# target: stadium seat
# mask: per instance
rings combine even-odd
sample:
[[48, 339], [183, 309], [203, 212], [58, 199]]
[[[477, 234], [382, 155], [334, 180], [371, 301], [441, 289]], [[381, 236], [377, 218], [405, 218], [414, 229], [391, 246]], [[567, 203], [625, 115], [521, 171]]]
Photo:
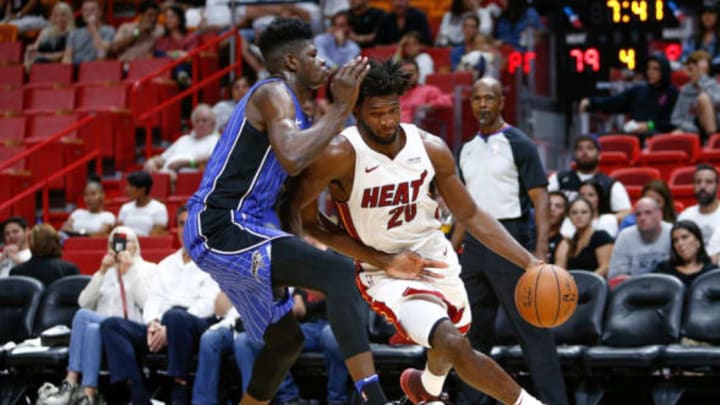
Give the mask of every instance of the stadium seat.
[[695, 166], [676, 167], [672, 172], [668, 184], [672, 196], [675, 201], [680, 202], [685, 205], [693, 205], [697, 202], [694, 195], [693, 182], [693, 177], [696, 169]]
[[[602, 322], [608, 294], [608, 285], [604, 278], [592, 272], [581, 270], [570, 270], [576, 282], [578, 289], [578, 305], [573, 315], [564, 324], [552, 329], [557, 345], [558, 358], [565, 373], [570, 373], [578, 376], [582, 371], [582, 362], [583, 354], [589, 347], [598, 343], [602, 334]], [[505, 348], [503, 355], [503, 363], [506, 367], [526, 369], [522, 348], [518, 344]]]
[[203, 171], [196, 171], [192, 172], [178, 172], [173, 196], [180, 196], [186, 199], [197, 191], [200, 185], [203, 175]]
[[426, 79], [426, 84], [436, 86], [446, 93], [453, 95], [457, 86], [465, 86], [469, 89], [473, 81], [473, 76], [471, 72], [452, 72], [448, 73], [437, 73], [429, 74]]
[[78, 68], [78, 77], [77, 84], [82, 85], [96, 83], [119, 83], [122, 79], [122, 65], [120, 61], [116, 60], [99, 60], [80, 64]]
[[627, 190], [630, 197], [634, 200], [640, 197], [643, 186], [653, 179], [660, 179], [660, 172], [658, 169], [647, 167], [628, 167], [630, 168], [617, 169], [611, 172], [610, 176], [624, 185]]
[[14, 144], [18, 145], [22, 143], [25, 136], [26, 118], [21, 116], [19, 117], [0, 117], [0, 144]]
[[361, 55], [377, 61], [382, 61], [387, 60], [393, 57], [396, 51], [397, 47], [396, 45], [377, 45], [377, 46], [361, 49]]
[[684, 134], [661, 134], [653, 136], [648, 140], [646, 149], [641, 152], [639, 163], [641, 166], [654, 167], [660, 170], [661, 178], [667, 182], [673, 169], [679, 166], [694, 164], [699, 156], [700, 152], [700, 137], [696, 134], [682, 133]]
[[[621, 375], [627, 378], [635, 376], [647, 377], [658, 371], [661, 367], [664, 345], [679, 342], [685, 290], [684, 286], [676, 277], [653, 273], [631, 277], [611, 291], [606, 310], [602, 339], [603, 345], [597, 345], [590, 348], [584, 354], [585, 368], [591, 377], [613, 376]], [[594, 392], [595, 398], [587, 403], [597, 403], [607, 390], [612, 389], [612, 384], [601, 384], [601, 388]]]
[[[23, 152], [27, 148], [22, 145], [8, 145], [0, 144], [0, 163], [5, 161]], [[20, 171], [26, 170], [26, 159], [22, 159], [8, 168], [10, 169]]]
[[0, 87], [9, 88], [13, 88], [22, 86], [24, 81], [24, 75], [25, 71], [23, 65], [8, 65], [4, 66], [0, 66]]
[[127, 109], [127, 88], [123, 85], [90, 85], [86, 86], [78, 86], [77, 91], [76, 109], [78, 112], [105, 111], [118, 112]]
[[24, 92], [22, 88], [18, 88], [14, 89], [0, 89], [0, 115], [17, 115], [22, 114], [23, 108]]
[[19, 41], [15, 41], [13, 42], [0, 42], [0, 64], [18, 64], [22, 62], [22, 43]]
[[599, 145], [602, 152], [611, 151], [621, 152], [625, 154], [626, 158], [630, 165], [634, 164], [640, 155], [640, 142], [637, 136], [633, 135], [613, 134], [609, 135], [604, 135], [599, 137], [598, 140]]
[[63, 244], [63, 252], [68, 253], [66, 252], [89, 250], [102, 250], [104, 251], [108, 249], [108, 239], [104, 237], [71, 237], [66, 239]]
[[10, 341], [19, 342], [24, 340], [32, 335], [37, 310], [40, 304], [41, 298], [44, 288], [41, 282], [33, 278], [18, 276], [0, 278], [0, 312], [0, 338], [3, 343]]
[[50, 86], [70, 86], [73, 82], [73, 64], [53, 63], [36, 63], [31, 65], [29, 75], [28, 86], [41, 86], [45, 87]]
[[26, 88], [25, 95], [25, 103], [24, 114], [68, 114], [75, 110], [75, 89], [70, 87], [64, 88]]
[[434, 64], [434, 71], [438, 73], [449, 73], [452, 69], [450, 55], [452, 48], [448, 47], [430, 47], [425, 49], [425, 52], [429, 54], [433, 60]]
[[162, 248], [158, 249], [142, 249], [142, 255], [144, 260], [154, 263], [158, 263], [167, 257], [175, 252], [175, 249], [171, 248]]
[[[16, 196], [28, 188], [33, 184], [32, 176], [26, 171], [5, 171], [0, 172], [0, 200], [5, 202]], [[36, 200], [34, 195], [28, 195], [20, 200], [10, 208], [0, 210], [0, 218], [6, 218], [12, 215], [22, 216], [29, 224], [34, 222], [36, 214]], [[17, 149], [15, 154], [20, 153]]]
[[[155, 58], [153, 59], [142, 59], [131, 61], [129, 65], [128, 76], [125, 82], [130, 86], [129, 105], [133, 112], [135, 117], [151, 109], [162, 102], [178, 94], [177, 84], [171, 77], [172, 68], [164, 72], [142, 86], [136, 88], [133, 83], [156, 72], [173, 61], [167, 58]], [[151, 127], [160, 127], [163, 138], [169, 140], [181, 130], [179, 126], [181, 113], [179, 102], [175, 106], [169, 107], [162, 112], [149, 119]], [[136, 122], [135, 124], [145, 126], [145, 122]]]
[[173, 240], [175, 237], [175, 235], [159, 235], [157, 236], [142, 236], [138, 237], [138, 241], [143, 252], [149, 249], [173, 249]]
[[720, 133], [717, 133], [710, 136], [706, 143], [705, 147], [701, 150], [700, 154], [699, 161], [713, 164], [717, 165], [720, 164]]
[[84, 250], [68, 250], [63, 252], [63, 259], [73, 263], [79, 268], [81, 274], [88, 275], [93, 275], [99, 268], [102, 259], [108, 250], [106, 248], [101, 250], [92, 250], [88, 249]]

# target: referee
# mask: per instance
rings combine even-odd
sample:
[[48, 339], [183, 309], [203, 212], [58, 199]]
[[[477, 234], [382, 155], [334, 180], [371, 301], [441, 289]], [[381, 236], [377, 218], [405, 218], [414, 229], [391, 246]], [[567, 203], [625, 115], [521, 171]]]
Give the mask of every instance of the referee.
[[[500, 115], [504, 102], [500, 83], [496, 79], [482, 78], [474, 84], [471, 96], [471, 107], [480, 129], [477, 136], [465, 143], [459, 151], [458, 162], [460, 174], [476, 204], [495, 218], [524, 246], [532, 251], [542, 260], [547, 257], [549, 218], [546, 174], [535, 146], [527, 135], [506, 123]], [[549, 330], [534, 327], [520, 317], [513, 300], [515, 285], [524, 271], [496, 254], [458, 227], [453, 235], [454, 246], [458, 248], [464, 236], [464, 251], [460, 258], [462, 269], [461, 275], [466, 287], [472, 310], [472, 325], [469, 336], [474, 347], [489, 355], [494, 339], [494, 328], [498, 305], [502, 306], [511, 322], [517, 339], [521, 346], [539, 399], [548, 404], [563, 405], [568, 403], [563, 377], [558, 360], [553, 336]], [[483, 403], [483, 394], [462, 383], [457, 402], [458, 405]], [[535, 209], [535, 223], [536, 235], [531, 235], [530, 216], [531, 203]]]

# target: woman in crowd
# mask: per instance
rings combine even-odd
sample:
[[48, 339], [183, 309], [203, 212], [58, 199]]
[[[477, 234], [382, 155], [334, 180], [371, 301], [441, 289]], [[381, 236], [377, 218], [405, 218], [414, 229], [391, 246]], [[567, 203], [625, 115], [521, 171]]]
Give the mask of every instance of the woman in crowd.
[[699, 24], [695, 33], [684, 41], [682, 48], [683, 51], [680, 60], [684, 63], [691, 53], [698, 50], [703, 50], [707, 52], [711, 55], [712, 65], [716, 65], [720, 60], [720, 24], [718, 24], [718, 5], [710, 2], [704, 2], [700, 14]]
[[[673, 224], [677, 220], [677, 215], [675, 211], [675, 204], [668, 186], [663, 180], [655, 179], [647, 183], [642, 190], [641, 197], [649, 197], [656, 201], [659, 205], [663, 215], [663, 221]], [[620, 225], [620, 230], [636, 224], [636, 217], [634, 213], [631, 213], [624, 218]]]
[[53, 8], [50, 17], [49, 23], [46, 27], [42, 29], [35, 42], [26, 48], [25, 62], [28, 68], [32, 63], [43, 62], [60, 62], [65, 52], [66, 42], [70, 31], [75, 28], [73, 12], [70, 6], [64, 2], [57, 2]]
[[137, 171], [128, 175], [127, 180], [126, 192], [131, 201], [122, 205], [118, 215], [118, 225], [125, 225], [132, 229], [138, 236], [165, 235], [168, 231], [168, 214], [167, 207], [161, 202], [153, 198], [150, 194], [151, 189], [153, 185], [153, 178], [147, 171]]
[[451, 4], [450, 10], [443, 15], [436, 39], [436, 46], [454, 46], [461, 45], [465, 39], [463, 33], [463, 22], [465, 13], [471, 13], [477, 15], [479, 23], [478, 28], [479, 32], [489, 34], [493, 34], [494, 19], [500, 15], [501, 10], [499, 6], [492, 2], [485, 6], [480, 6], [482, 0], [453, 0]]
[[70, 236], [82, 235], [85, 236], [95, 236], [104, 237], [109, 234], [114, 225], [116, 220], [115, 215], [111, 212], [104, 210], [104, 190], [102, 184], [98, 181], [92, 180], [87, 183], [84, 191], [83, 198], [86, 208], [79, 208], [74, 210], [68, 219], [63, 225], [61, 229], [64, 233]]
[[395, 61], [401, 61], [406, 58], [410, 58], [414, 59], [418, 67], [418, 71], [419, 75], [418, 80], [418, 84], [425, 84], [425, 80], [428, 74], [434, 73], [434, 63], [432, 58], [428, 53], [424, 52], [424, 46], [422, 42], [422, 37], [420, 33], [416, 31], [410, 31], [402, 37], [398, 44], [397, 51], [394, 57]]
[[592, 225], [592, 221], [595, 211], [590, 201], [583, 197], [578, 197], [569, 205], [568, 214], [575, 228], [575, 233], [572, 238], [561, 241], [557, 248], [555, 255], [555, 264], [561, 267], [571, 269], [579, 269], [592, 271], [603, 277], [606, 277], [613, 247], [613, 239], [606, 231], [594, 229]]
[[164, 27], [165, 31], [164, 35], [157, 40], [155, 44], [156, 54], [165, 56], [166, 55], [174, 59], [180, 58], [186, 55], [190, 50], [198, 45], [198, 37], [192, 33], [188, 33], [186, 25], [185, 14], [182, 8], [177, 5], [171, 5], [166, 8], [164, 13], [165, 19]]
[[79, 294], [78, 303], [81, 309], [77, 311], [73, 319], [70, 340], [68, 369], [67, 374], [58, 391], [45, 401], [45, 405], [57, 405], [74, 404], [89, 405], [98, 403], [97, 393], [98, 377], [102, 356], [102, 343], [99, 330], [100, 323], [107, 317], [116, 316], [140, 322], [144, 321], [141, 312], [148, 296], [151, 274], [155, 266], [142, 258], [138, 239], [134, 231], [127, 227], [120, 226], [113, 229], [108, 239], [108, 251], [102, 259], [99, 268], [83, 291]]
[[67, 276], [80, 274], [76, 265], [61, 259], [62, 253], [59, 235], [51, 225], [41, 223], [34, 226], [31, 232], [30, 239], [30, 249], [32, 256], [28, 261], [17, 265], [10, 270], [10, 276], [25, 276], [34, 278], [42, 282], [46, 288], [58, 279]]
[[679, 279], [688, 287], [699, 275], [717, 268], [711, 261], [706, 251], [701, 232], [699, 228], [693, 221], [685, 220], [680, 220], [673, 227], [671, 231], [671, 247], [670, 258], [666, 261], [659, 263], [654, 272], [672, 275]]

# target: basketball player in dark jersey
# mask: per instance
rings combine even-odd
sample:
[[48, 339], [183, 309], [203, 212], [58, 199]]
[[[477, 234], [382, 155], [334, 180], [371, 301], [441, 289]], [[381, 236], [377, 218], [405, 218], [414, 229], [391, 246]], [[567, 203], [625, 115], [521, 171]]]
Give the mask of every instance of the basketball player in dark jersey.
[[[370, 404], [383, 404], [386, 400], [374, 368], [367, 335], [367, 310], [354, 283], [354, 266], [349, 259], [319, 250], [283, 231], [275, 207], [287, 175], [296, 175], [314, 160], [327, 145], [350, 113], [358, 94], [358, 88], [368, 70], [367, 59], [358, 58], [339, 69], [331, 84], [334, 101], [326, 115], [311, 126], [300, 107], [327, 79], [328, 72], [323, 60], [318, 57], [309, 28], [297, 18], [277, 18], [260, 36], [259, 45], [271, 77], [255, 84], [238, 104], [207, 165], [200, 188], [188, 202], [189, 214], [184, 235], [191, 257], [199, 267], [211, 274], [236, 307], [252, 340], [264, 340], [266, 346], [257, 357], [250, 382], [241, 404], [268, 403], [303, 346], [303, 334], [291, 312], [292, 302], [285, 286], [296, 286], [321, 291], [326, 295], [329, 321], [346, 358], [348, 368], [358, 390]], [[435, 267], [443, 263], [425, 260], [410, 251], [395, 255], [384, 255], [385, 270], [398, 277], [413, 279], [424, 277], [425, 267]]]

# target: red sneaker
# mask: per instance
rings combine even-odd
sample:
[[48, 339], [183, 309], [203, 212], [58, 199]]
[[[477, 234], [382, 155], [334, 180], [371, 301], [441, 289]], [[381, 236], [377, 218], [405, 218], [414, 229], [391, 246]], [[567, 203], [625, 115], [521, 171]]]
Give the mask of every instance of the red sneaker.
[[400, 386], [410, 402], [417, 405], [423, 403], [440, 400], [439, 396], [433, 396], [424, 389], [421, 380], [422, 371], [417, 369], [409, 368], [404, 370], [400, 377]]

